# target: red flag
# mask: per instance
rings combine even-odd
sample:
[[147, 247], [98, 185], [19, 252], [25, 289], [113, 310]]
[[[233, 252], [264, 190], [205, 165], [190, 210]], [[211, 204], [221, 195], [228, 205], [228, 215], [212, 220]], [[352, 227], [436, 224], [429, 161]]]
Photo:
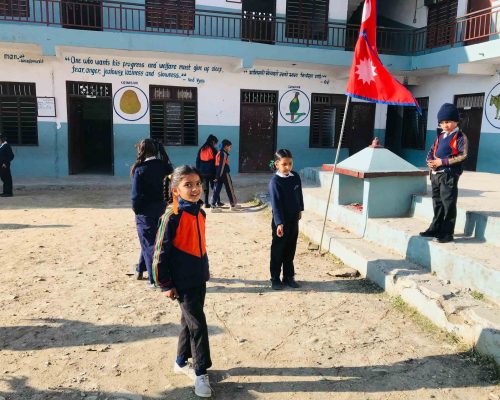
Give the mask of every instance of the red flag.
[[411, 93], [386, 70], [379, 57], [376, 46], [376, 0], [365, 0], [362, 17], [362, 23], [360, 29], [360, 34], [355, 48], [354, 57], [347, 86], [346, 95], [374, 102], [397, 105], [405, 105], [416, 106], [420, 113], [420, 108], [417, 102]]

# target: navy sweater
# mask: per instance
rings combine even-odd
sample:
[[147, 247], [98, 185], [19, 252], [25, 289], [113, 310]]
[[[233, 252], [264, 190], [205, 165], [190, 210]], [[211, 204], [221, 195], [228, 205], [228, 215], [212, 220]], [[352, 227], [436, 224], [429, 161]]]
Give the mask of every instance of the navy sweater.
[[436, 139], [427, 156], [427, 161], [439, 158], [442, 160], [442, 165], [437, 169], [438, 171], [442, 170], [451, 172], [459, 176], [463, 171], [463, 164], [468, 155], [468, 141], [466, 135], [458, 129], [457, 129], [444, 138], [445, 132], [440, 133]]
[[7, 167], [10, 166], [10, 162], [14, 159], [14, 155], [11, 147], [6, 141], [0, 148], [0, 168], [4, 163]]
[[293, 222], [298, 220], [300, 212], [304, 210], [301, 182], [298, 172], [292, 171], [293, 176], [291, 176], [284, 178], [275, 174], [269, 183], [269, 191], [271, 199], [273, 218], [275, 225], [285, 224], [287, 222]]
[[163, 196], [163, 183], [164, 177], [172, 172], [172, 166], [166, 166], [160, 159], [153, 159], [142, 163], [135, 169], [133, 177], [131, 198], [132, 202], [132, 208], [136, 214], [150, 216], [159, 216], [163, 214], [166, 205]]

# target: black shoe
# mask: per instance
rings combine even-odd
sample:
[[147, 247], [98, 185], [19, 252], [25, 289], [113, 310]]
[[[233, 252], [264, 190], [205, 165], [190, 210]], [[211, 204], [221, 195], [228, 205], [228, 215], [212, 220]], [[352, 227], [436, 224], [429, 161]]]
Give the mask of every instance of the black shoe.
[[143, 278], [143, 271], [138, 272], [137, 270], [135, 273], [135, 276], [136, 280], [142, 280]]
[[207, 203], [203, 206], [208, 209], [209, 208], [211, 208], [211, 205]]
[[292, 276], [291, 278], [284, 278], [283, 281], [283, 285], [290, 286], [288, 287], [295, 288], [300, 288], [300, 286], [295, 280]]
[[422, 237], [437, 237], [437, 232], [429, 230], [425, 230], [427, 231], [420, 232], [419, 235]]
[[278, 279], [272, 279], [271, 282], [271, 288], [274, 290], [283, 290], [283, 286], [280, 280]]
[[13, 197], [13, 194], [12, 193], [8, 194], [10, 193], [4, 193], [0, 195], [0, 197]]
[[438, 237], [432, 240], [439, 243], [447, 243], [455, 241], [452, 235], [445, 235], [447, 236]]
[[226, 204], [220, 201], [215, 204], [219, 207], [222, 207]]

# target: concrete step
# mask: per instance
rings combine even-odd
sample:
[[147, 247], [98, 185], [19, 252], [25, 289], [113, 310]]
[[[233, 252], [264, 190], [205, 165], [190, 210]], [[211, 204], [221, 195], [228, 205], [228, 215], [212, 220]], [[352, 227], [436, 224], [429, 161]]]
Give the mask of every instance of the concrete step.
[[[466, 237], [463, 232], [457, 232], [457, 237], [455, 243], [442, 244], [433, 242], [429, 239], [420, 237], [418, 233], [426, 229], [428, 222], [418, 218], [364, 218], [361, 213], [344, 206], [334, 206], [330, 203], [328, 218], [341, 226], [347, 228], [359, 237], [365, 238], [380, 246], [389, 248], [403, 258], [416, 263], [439, 277], [463, 288], [478, 291], [500, 305], [500, 264], [498, 260], [500, 252], [498, 247], [471, 237]], [[304, 202], [306, 210], [317, 214], [321, 219], [324, 215], [327, 202], [328, 190], [318, 187], [309, 188], [304, 187]]]
[[[433, 274], [423, 267], [409, 261], [391, 249], [369, 241], [327, 220], [322, 247], [339, 258], [346, 264], [358, 270], [362, 276], [376, 283], [391, 295], [399, 296], [438, 326], [461, 337], [465, 342], [476, 347], [481, 353], [494, 357], [497, 363], [500, 364], [500, 310], [495, 305], [474, 299], [467, 290], [455, 286]], [[308, 210], [303, 215], [299, 229], [314, 242], [319, 243], [323, 219], [320, 215]]]
[[[466, 210], [459, 205], [457, 209], [457, 215], [456, 228], [464, 232], [465, 236], [471, 236], [479, 240], [499, 246], [500, 246], [500, 211], [486, 211]], [[412, 215], [426, 220], [430, 222], [433, 217], [433, 212], [432, 199], [430, 196], [414, 195], [412, 203]], [[459, 190], [459, 198], [460, 196], [460, 188]]]

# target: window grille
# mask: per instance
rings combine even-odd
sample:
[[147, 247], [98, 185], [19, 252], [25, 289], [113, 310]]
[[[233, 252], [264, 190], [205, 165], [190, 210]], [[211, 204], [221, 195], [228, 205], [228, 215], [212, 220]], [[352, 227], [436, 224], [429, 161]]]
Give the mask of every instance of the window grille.
[[195, 0], [146, 0], [146, 26], [151, 28], [181, 30], [193, 30], [195, 24], [194, 20], [195, 16]]
[[482, 108], [484, 103], [484, 94], [473, 94], [469, 95], [461, 95], [457, 96], [457, 105], [456, 103], [457, 108], [461, 109]]
[[150, 116], [150, 136], [166, 145], [197, 145], [198, 136], [197, 125], [197, 89], [189, 87], [150, 86], [150, 101], [151, 105]]
[[329, 0], [287, 0], [286, 9], [286, 35], [288, 38], [316, 40], [323, 41], [327, 39], [327, 26], [328, 18]]
[[29, 17], [30, 13], [28, 0], [0, 0], [0, 15], [3, 16], [22, 18]]
[[[329, 148], [337, 146], [345, 110], [346, 96], [337, 94], [322, 94], [312, 93], [311, 112], [310, 135], [310, 147], [325, 147]], [[345, 147], [346, 139], [347, 134], [343, 136], [342, 147]]]
[[13, 145], [38, 145], [36, 87], [35, 83], [0, 82], [0, 132], [6, 136], [8, 142]]
[[277, 93], [275, 92], [259, 91], [245, 90], [241, 92], [241, 104], [269, 104], [273, 105], [277, 104]]
[[74, 96], [91, 98], [96, 97], [112, 97], [111, 84], [104, 83], [82, 82], [67, 81], [67, 91], [69, 96]]

